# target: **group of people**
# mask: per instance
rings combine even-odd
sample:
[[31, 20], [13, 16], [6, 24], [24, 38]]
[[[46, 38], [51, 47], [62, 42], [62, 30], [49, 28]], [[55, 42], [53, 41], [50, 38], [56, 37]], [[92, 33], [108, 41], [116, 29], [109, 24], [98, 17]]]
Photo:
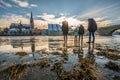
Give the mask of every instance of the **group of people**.
[[[96, 22], [93, 18], [89, 18], [88, 21], [88, 26], [87, 30], [89, 31], [89, 39], [87, 43], [90, 43], [88, 44], [93, 43], [95, 42], [95, 31], [97, 30], [97, 26]], [[74, 40], [74, 44], [77, 45], [77, 44], [81, 44], [81, 48], [83, 45], [83, 37], [85, 30], [83, 25], [79, 25], [81, 26], [75, 28], [73, 32], [74, 37], [75, 36]], [[62, 22], [62, 29], [64, 37], [64, 43], [66, 43], [67, 44], [68, 35], [67, 37], [69, 29], [68, 26], [68, 22], [66, 20]], [[78, 43], [77, 40], [77, 36], [79, 36]]]

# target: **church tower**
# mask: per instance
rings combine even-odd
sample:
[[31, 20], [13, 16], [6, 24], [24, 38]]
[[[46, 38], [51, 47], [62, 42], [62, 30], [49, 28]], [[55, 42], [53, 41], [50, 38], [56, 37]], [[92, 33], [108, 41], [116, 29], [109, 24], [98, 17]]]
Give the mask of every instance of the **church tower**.
[[34, 29], [34, 22], [32, 14], [32, 13], [31, 11], [30, 23], [31, 29]]

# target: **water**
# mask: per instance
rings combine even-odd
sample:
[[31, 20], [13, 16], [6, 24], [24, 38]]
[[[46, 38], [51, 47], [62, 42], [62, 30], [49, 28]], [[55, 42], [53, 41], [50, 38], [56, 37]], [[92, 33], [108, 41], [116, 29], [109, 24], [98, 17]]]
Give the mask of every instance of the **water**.
[[[68, 42], [67, 54], [63, 54], [63, 51], [60, 49], [64, 49], [63, 42], [63, 36], [31, 36], [33, 37], [27, 36], [13, 36], [15, 37], [10, 36], [8, 37], [0, 37], [0, 69], [2, 70], [14, 64], [22, 64], [26, 63], [28, 64], [33, 63], [37, 61], [42, 60], [45, 58], [49, 60], [49, 62], [51, 65], [55, 63], [53, 62], [59, 61], [63, 61], [63, 65], [65, 70], [67, 71], [71, 71], [72, 70], [74, 65], [77, 64], [79, 64], [79, 62], [81, 59], [81, 57], [77, 54], [74, 53], [74, 48], [75, 50], [79, 47], [74, 47], [74, 37], [69, 35]], [[98, 44], [106, 48], [107, 47], [120, 51], [120, 36], [100, 36], [96, 36], [95, 47]], [[120, 75], [119, 72], [115, 72], [109, 69], [104, 67], [105, 63], [107, 63], [109, 61], [118, 62], [116, 63], [120, 64], [120, 60], [115, 60], [109, 59], [103, 56], [100, 56], [96, 55], [97, 50], [95, 48], [94, 51], [95, 57], [95, 61], [98, 65], [104, 71], [110, 76], [114, 74], [115, 75]], [[88, 37], [86, 36], [85, 35], [84, 40], [83, 53], [82, 58], [85, 58], [87, 56], [88, 52], [88, 48], [89, 48], [87, 43], [86, 42], [88, 41]], [[25, 52], [28, 54], [22, 57], [18, 55], [14, 55], [18, 52]], [[52, 54], [50, 53], [51, 51], [54, 52], [56, 51], [60, 53], [58, 54]], [[41, 73], [33, 71], [34, 75], [41, 74]], [[49, 53], [42, 53], [42, 51], [45, 51]], [[56, 76], [53, 74], [51, 74], [51, 76]], [[48, 69], [48, 75], [49, 73], [49, 67]], [[28, 71], [29, 73], [29, 68]], [[42, 75], [41, 77], [43, 77]], [[35, 79], [37, 79], [36, 77]]]
[[[43, 37], [39, 36], [31, 37], [22, 37], [17, 36], [13, 37], [1, 37], [0, 40], [0, 52], [14, 52], [21, 51], [32, 52], [33, 50], [35, 51], [36, 51], [46, 48], [46, 49], [55, 48], [62, 47], [63, 45], [63, 38], [62, 36], [52, 37], [47, 37], [49, 36]], [[97, 36], [96, 39], [96, 43], [101, 43], [99, 44], [103, 45], [101, 44], [106, 45], [110, 47], [110, 46], [112, 47], [116, 47], [119, 51], [120, 49], [120, 45], [119, 47], [120, 43], [120, 36], [115, 36], [105, 37]], [[68, 46], [74, 46], [73, 38], [74, 37], [70, 36], [68, 42]], [[86, 40], [89, 38], [85, 37], [84, 38], [84, 43], [88, 41]], [[33, 48], [35, 49], [32, 50], [32, 47]]]

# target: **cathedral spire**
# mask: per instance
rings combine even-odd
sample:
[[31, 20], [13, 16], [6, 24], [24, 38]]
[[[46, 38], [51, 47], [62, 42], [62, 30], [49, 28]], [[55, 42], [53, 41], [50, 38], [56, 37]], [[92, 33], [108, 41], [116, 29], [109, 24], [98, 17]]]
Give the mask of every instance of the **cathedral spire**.
[[31, 29], [34, 29], [34, 23], [32, 13], [31, 11], [30, 22]]

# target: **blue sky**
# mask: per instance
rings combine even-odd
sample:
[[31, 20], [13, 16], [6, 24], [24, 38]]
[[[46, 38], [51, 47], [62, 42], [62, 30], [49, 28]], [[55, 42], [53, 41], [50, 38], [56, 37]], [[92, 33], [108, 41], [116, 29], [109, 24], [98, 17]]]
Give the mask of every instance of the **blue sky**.
[[86, 22], [88, 18], [94, 17], [97, 22], [98, 22], [99, 26], [105, 26], [111, 24], [119, 24], [120, 20], [120, 0], [0, 0], [0, 26], [5, 27], [10, 25], [10, 23], [14, 23], [12, 22], [18, 23], [21, 19], [23, 23], [29, 23], [29, 18], [31, 10], [33, 13], [34, 18], [36, 25], [40, 25], [41, 22], [56, 23], [60, 23], [61, 20], [63, 20], [63, 18], [66, 18], [72, 26], [73, 25], [77, 24], [81, 23], [81, 24]]

